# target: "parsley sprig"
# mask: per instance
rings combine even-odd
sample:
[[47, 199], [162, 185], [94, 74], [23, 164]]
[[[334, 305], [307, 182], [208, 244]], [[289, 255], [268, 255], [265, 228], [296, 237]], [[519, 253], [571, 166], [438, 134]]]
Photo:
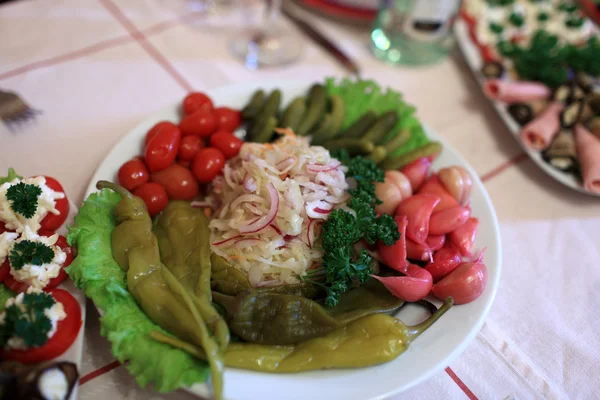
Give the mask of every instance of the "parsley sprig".
[[42, 192], [41, 188], [36, 185], [20, 182], [7, 189], [6, 196], [7, 200], [11, 203], [11, 207], [15, 213], [18, 213], [22, 215], [26, 218], [32, 218], [36, 211], [38, 204], [38, 197]]
[[[347, 178], [354, 178], [357, 187], [349, 190], [351, 196], [348, 205], [357, 215], [340, 209], [333, 210], [323, 225], [320, 240], [324, 252], [322, 268], [309, 272], [305, 280], [324, 286], [327, 290], [326, 306], [331, 307], [336, 305], [339, 300], [339, 296], [353, 287], [356, 283], [365, 283], [370, 279], [372, 259], [364, 249], [357, 253], [354, 249], [355, 244], [363, 239], [370, 245], [374, 245], [379, 239], [387, 245], [391, 245], [399, 239], [400, 235], [395, 222], [389, 215], [376, 216], [374, 209], [376, 205], [382, 202], [375, 196], [375, 182], [384, 182], [384, 172], [380, 169], [370, 160], [361, 157], [349, 158], [347, 152], [343, 151], [335, 156], [348, 167]], [[322, 277], [323, 273], [326, 279], [322, 282], [316, 282], [312, 279]]]
[[26, 264], [37, 265], [42, 265], [51, 262], [55, 254], [53, 249], [43, 243], [27, 240], [23, 240], [15, 244], [9, 255], [9, 261], [12, 268], [16, 270], [21, 270]]
[[53, 297], [46, 293], [42, 292], [36, 293], [25, 294], [23, 298], [23, 307], [14, 304], [6, 308], [4, 321], [0, 326], [0, 347], [5, 347], [8, 340], [13, 336], [22, 338], [26, 346], [31, 347], [42, 346], [48, 341], [48, 334], [52, 327], [50, 319], [45, 315], [44, 310], [50, 308], [54, 305], [55, 301]]

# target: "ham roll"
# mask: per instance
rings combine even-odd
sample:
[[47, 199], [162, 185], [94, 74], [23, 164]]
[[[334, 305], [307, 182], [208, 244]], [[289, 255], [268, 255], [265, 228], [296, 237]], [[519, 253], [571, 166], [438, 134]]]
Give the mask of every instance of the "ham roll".
[[560, 128], [560, 115], [563, 109], [562, 103], [558, 102], [554, 102], [543, 112], [533, 120], [523, 127], [521, 131], [520, 137], [523, 143], [529, 148], [540, 150], [547, 148], [552, 141], [553, 137], [557, 134]]
[[597, 138], [582, 125], [579, 124], [575, 126], [575, 139], [577, 151], [582, 173], [584, 186], [586, 190], [596, 193], [600, 193], [600, 139]]
[[483, 90], [487, 97], [493, 100], [501, 101], [507, 103], [526, 102], [548, 98], [551, 94], [551, 89], [541, 83], [525, 81], [509, 81], [501, 79], [489, 79], [484, 83]]

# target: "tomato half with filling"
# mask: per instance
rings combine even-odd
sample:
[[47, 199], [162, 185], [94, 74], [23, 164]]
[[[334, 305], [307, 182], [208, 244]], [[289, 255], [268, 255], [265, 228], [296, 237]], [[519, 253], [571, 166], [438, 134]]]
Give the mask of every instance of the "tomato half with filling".
[[10, 275], [10, 266], [9, 262], [8, 257], [6, 259], [0, 267], [0, 282], [3, 282], [8, 275]]
[[46, 181], [46, 185], [55, 192], [61, 192], [65, 194], [64, 198], [56, 200], [55, 208], [61, 213], [56, 215], [49, 212], [41, 221], [41, 230], [50, 231], [55, 231], [61, 227], [66, 221], [69, 211], [69, 201], [61, 184], [55, 179], [51, 177], [45, 176]]
[[55, 298], [55, 300], [63, 305], [67, 317], [57, 323], [57, 329], [54, 335], [42, 346], [23, 350], [13, 349], [8, 350], [4, 349], [0, 350], [0, 358], [28, 364], [36, 363], [53, 359], [64, 353], [70, 347], [77, 337], [82, 325], [82, 317], [81, 308], [77, 300], [68, 292], [62, 289], [53, 289], [48, 292]]
[[[70, 265], [73, 259], [73, 250], [71, 246], [69, 246], [65, 237], [60, 235], [55, 245], [59, 247], [66, 255], [65, 261], [61, 266], [58, 276], [51, 278], [46, 286], [42, 290], [47, 291], [56, 287], [67, 278], [67, 274], [64, 269]], [[8, 264], [8, 271], [3, 280], [6, 286], [10, 289], [18, 293], [26, 292], [30, 286], [27, 283], [16, 280], [10, 273], [10, 265], [8, 259], [0, 268], [0, 278], [3, 272], [4, 264]], [[54, 232], [46, 231], [40, 231], [38, 235], [48, 237], [54, 234]]]

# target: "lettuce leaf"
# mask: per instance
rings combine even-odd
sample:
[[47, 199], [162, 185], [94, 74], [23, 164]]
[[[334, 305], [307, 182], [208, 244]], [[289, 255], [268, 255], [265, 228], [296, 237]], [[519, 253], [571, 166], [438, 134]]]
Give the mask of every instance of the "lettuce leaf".
[[209, 369], [206, 363], [168, 345], [159, 343], [149, 338], [148, 333], [154, 330], [165, 331], [151, 321], [139, 307], [127, 289], [125, 272], [120, 268], [112, 256], [111, 243], [111, 233], [115, 225], [113, 209], [120, 199], [119, 195], [109, 189], [88, 196], [75, 219], [74, 225], [69, 227], [68, 243], [78, 249], [78, 255], [67, 269], [68, 274], [75, 283], [103, 312], [101, 323], [101, 333], [112, 343], [112, 352], [120, 362], [129, 361], [127, 368], [135, 377], [139, 385], [144, 387], [151, 383], [156, 391], [165, 392], [207, 380]]
[[366, 111], [371, 110], [379, 115], [390, 110], [396, 110], [400, 120], [391, 132], [390, 136], [403, 129], [411, 133], [411, 139], [391, 155], [401, 155], [426, 145], [429, 141], [420, 122], [414, 114], [415, 108], [404, 102], [400, 93], [388, 88], [384, 91], [378, 84], [371, 80], [353, 80], [345, 78], [338, 82], [333, 78], [327, 78], [325, 84], [326, 90], [331, 95], [339, 95], [346, 105], [344, 121], [341, 129], [345, 129], [362, 116]]
[[13, 168], [9, 168], [8, 171], [8, 173], [6, 177], [0, 177], [0, 185], [11, 181], [16, 178], [23, 179], [21, 175], [20, 177], [15, 171]]
[[1, 283], [0, 284], [0, 312], [4, 310], [4, 306], [7, 300], [10, 298], [14, 297], [17, 293], [13, 291], [8, 288], [5, 284]]

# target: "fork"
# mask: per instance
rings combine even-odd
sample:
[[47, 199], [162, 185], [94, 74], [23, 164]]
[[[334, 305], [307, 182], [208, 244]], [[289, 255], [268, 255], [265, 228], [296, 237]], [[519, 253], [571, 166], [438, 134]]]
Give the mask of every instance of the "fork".
[[23, 101], [20, 96], [13, 92], [0, 91], [0, 120], [1, 120], [10, 127], [20, 124], [33, 119], [39, 114], [42, 112], [33, 108]]

